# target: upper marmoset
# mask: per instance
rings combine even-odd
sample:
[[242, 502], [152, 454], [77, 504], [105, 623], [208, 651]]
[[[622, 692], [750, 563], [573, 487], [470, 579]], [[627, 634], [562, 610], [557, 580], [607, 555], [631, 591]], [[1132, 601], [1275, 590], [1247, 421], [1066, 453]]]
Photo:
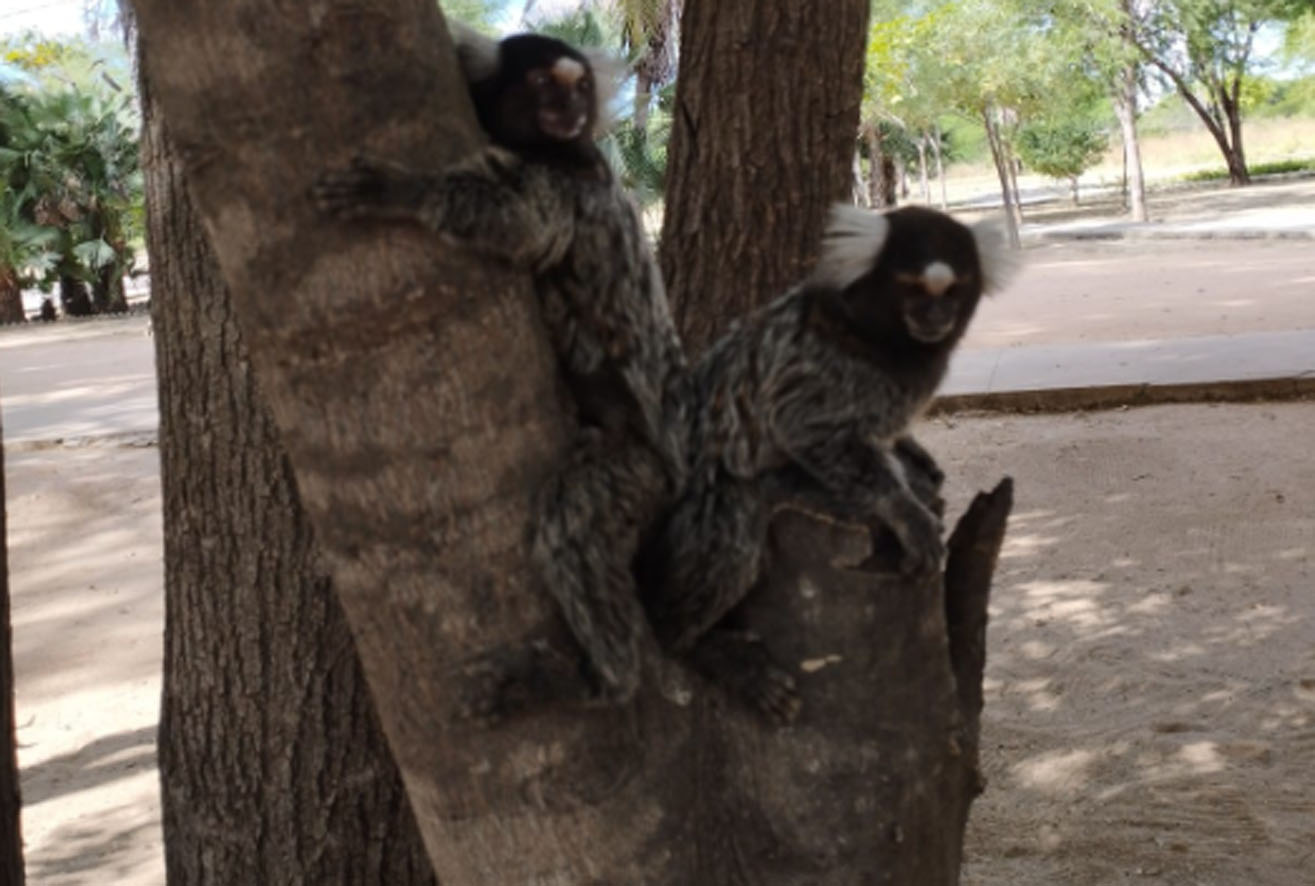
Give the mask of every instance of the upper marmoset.
[[983, 293], [1003, 285], [1009, 259], [993, 226], [966, 227], [943, 213], [915, 206], [881, 214], [846, 206], [834, 207], [819, 262], [809, 278], [790, 292], [736, 324], [691, 369], [690, 474], [686, 490], [642, 559], [653, 581], [644, 595], [661, 643], [675, 653], [693, 652], [723, 679], [775, 718], [789, 719], [797, 706], [790, 677], [773, 669], [752, 638], [723, 629], [711, 630], [761, 579], [768, 521], [774, 508], [786, 504], [861, 523], [875, 518], [890, 528], [903, 548], [902, 570], [923, 575], [939, 569], [944, 554], [940, 522], [911, 490], [895, 448], [915, 463], [935, 471], [931, 458], [906, 434], [911, 423], [930, 401]]
[[547, 326], [577, 410], [581, 431], [562, 467], [539, 492], [532, 542], [533, 563], [586, 653], [600, 696], [619, 701], [630, 697], [640, 682], [642, 667], [660, 657], [629, 568], [642, 531], [657, 518], [681, 484], [686, 466], [684, 423], [681, 417], [685, 363], [659, 272], [636, 211], [592, 139], [605, 88], [589, 58], [561, 41], [529, 33], [496, 42], [463, 28], [452, 30], [475, 109], [493, 145], [448, 169], [424, 172], [358, 159], [350, 169], [323, 175], [312, 192], [322, 209], [342, 217], [390, 218], [419, 224], [464, 247], [530, 271]]

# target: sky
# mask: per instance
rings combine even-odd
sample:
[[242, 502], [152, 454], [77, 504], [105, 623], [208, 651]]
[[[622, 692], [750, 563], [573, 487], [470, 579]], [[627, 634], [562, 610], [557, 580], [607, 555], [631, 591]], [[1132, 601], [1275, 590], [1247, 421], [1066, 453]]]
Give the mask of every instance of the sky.
[[20, 33], [30, 29], [38, 31], [47, 36], [71, 36], [83, 34], [85, 28], [83, 16], [84, 0], [0, 0], [0, 35]]
[[[0, 0], [0, 37], [34, 30], [48, 37], [82, 35], [85, 31], [83, 11], [85, 0]], [[519, 26], [521, 14], [525, 8], [525, 0], [505, 2], [496, 22], [500, 30], [509, 31]], [[551, 18], [555, 14], [567, 11], [579, 5], [579, 0], [535, 0], [533, 7], [535, 13]]]

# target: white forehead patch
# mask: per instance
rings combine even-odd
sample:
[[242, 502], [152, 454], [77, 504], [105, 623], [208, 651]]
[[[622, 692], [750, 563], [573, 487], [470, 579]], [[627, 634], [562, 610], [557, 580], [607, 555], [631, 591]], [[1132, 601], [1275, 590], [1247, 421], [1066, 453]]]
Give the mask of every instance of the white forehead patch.
[[873, 269], [890, 230], [890, 222], [881, 214], [846, 204], [835, 204], [831, 208], [821, 247], [821, 255], [809, 279], [811, 283], [830, 288], [843, 289]]
[[567, 57], [561, 57], [553, 65], [551, 71], [553, 77], [564, 85], [570, 86], [579, 81], [586, 71], [585, 66], [577, 60]]
[[956, 276], [954, 270], [946, 263], [939, 261], [935, 261], [928, 264], [924, 269], [921, 276], [921, 282], [925, 290], [931, 295], [940, 296], [955, 282]]

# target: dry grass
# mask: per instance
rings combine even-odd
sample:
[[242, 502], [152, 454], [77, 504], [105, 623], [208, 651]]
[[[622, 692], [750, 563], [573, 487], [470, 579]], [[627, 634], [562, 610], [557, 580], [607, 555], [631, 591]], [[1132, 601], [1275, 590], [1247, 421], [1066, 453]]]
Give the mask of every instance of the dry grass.
[[[1149, 184], [1178, 180], [1191, 173], [1224, 167], [1223, 157], [1213, 139], [1203, 127], [1192, 130], [1145, 136], [1140, 141], [1143, 166]], [[1315, 119], [1253, 119], [1245, 122], [1243, 132], [1244, 147], [1249, 163], [1255, 164], [1285, 160], [1315, 158]], [[981, 163], [955, 165], [948, 171], [947, 188], [951, 202], [998, 191], [998, 180], [989, 159]], [[1122, 175], [1121, 145], [1116, 138], [1103, 161], [1081, 177], [1082, 187], [1119, 183]], [[1020, 187], [1053, 186], [1055, 181], [1039, 176], [1026, 174], [1020, 177]], [[910, 181], [915, 198], [918, 186], [915, 174]], [[932, 182], [933, 200], [939, 195], [939, 186]]]

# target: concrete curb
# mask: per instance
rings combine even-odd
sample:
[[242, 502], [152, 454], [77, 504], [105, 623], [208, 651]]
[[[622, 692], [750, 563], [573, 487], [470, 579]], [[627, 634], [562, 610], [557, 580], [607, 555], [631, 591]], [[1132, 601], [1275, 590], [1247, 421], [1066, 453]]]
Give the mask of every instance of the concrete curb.
[[927, 411], [928, 415], [945, 415], [973, 411], [1017, 413], [1037, 413], [1104, 410], [1125, 407], [1176, 403], [1282, 401], [1315, 398], [1315, 376], [1294, 377], [1237, 381], [1220, 381], [1173, 384], [1138, 383], [948, 395], [935, 398]]
[[107, 448], [150, 448], [158, 445], [158, 433], [154, 430], [141, 430], [137, 431], [122, 431], [67, 437], [5, 439], [4, 444], [5, 452], [10, 453], [41, 451], [56, 449]]
[[1102, 241], [1127, 240], [1137, 241], [1154, 240], [1308, 240], [1315, 239], [1315, 230], [1291, 229], [1223, 229], [1209, 230], [1132, 228], [1128, 229], [1102, 229], [1059, 231], [1041, 231], [1025, 232], [1021, 235], [1023, 242]]

